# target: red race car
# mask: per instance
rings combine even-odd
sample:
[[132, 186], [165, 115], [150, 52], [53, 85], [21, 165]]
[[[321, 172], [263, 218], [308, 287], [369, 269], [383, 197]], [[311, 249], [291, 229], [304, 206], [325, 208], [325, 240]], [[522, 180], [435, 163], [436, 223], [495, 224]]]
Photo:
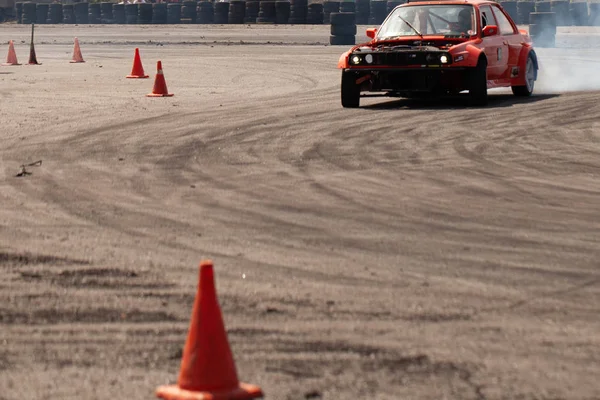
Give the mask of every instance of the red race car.
[[499, 4], [488, 0], [438, 0], [434, 1], [418, 0], [409, 2], [396, 7], [386, 18], [380, 27], [367, 29], [367, 34], [372, 40], [367, 43], [356, 45], [342, 55], [338, 62], [338, 68], [342, 69], [341, 90], [342, 107], [359, 107], [361, 97], [385, 96], [390, 97], [409, 97], [456, 94], [467, 90], [472, 105], [487, 105], [488, 88], [511, 87], [515, 96], [531, 96], [538, 73], [538, 60], [528, 33], [519, 29]]

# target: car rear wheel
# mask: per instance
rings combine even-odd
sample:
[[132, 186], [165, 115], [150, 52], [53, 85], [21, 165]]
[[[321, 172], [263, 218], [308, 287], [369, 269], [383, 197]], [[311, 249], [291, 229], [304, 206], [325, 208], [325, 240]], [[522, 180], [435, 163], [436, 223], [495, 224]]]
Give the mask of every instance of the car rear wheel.
[[529, 55], [526, 64], [525, 77], [526, 85], [522, 86], [512, 86], [511, 88], [515, 96], [524, 97], [530, 96], [533, 92], [536, 78], [535, 64], [531, 55]]
[[341, 102], [343, 107], [348, 108], [358, 108], [360, 101], [360, 87], [356, 83], [357, 77], [355, 73], [347, 71], [342, 71], [341, 88]]
[[483, 106], [487, 105], [488, 101], [487, 86], [487, 60], [484, 58], [480, 58], [476, 67], [472, 74], [470, 84], [469, 91], [469, 95], [472, 105], [477, 106]]

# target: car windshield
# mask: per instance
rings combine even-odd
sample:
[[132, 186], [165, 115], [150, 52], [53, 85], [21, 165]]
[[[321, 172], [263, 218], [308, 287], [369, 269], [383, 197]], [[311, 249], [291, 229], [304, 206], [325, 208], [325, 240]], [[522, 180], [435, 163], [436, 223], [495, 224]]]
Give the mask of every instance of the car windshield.
[[377, 37], [378, 40], [396, 37], [409, 36], [431, 35], [442, 36], [454, 35], [471, 36], [476, 34], [475, 15], [474, 9], [472, 5], [415, 5], [413, 6], [403, 6], [395, 9], [385, 21], [378, 30]]

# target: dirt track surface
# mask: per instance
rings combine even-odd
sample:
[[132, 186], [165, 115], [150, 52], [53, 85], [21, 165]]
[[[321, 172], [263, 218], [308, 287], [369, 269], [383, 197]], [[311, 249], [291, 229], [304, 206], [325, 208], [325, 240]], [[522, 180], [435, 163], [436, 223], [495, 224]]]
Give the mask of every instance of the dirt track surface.
[[[0, 67], [0, 139], [0, 399], [151, 399], [156, 386], [176, 381], [195, 292], [200, 259], [214, 260], [218, 293], [240, 379], [261, 386], [268, 399], [600, 399], [600, 269], [600, 91], [568, 92], [564, 89], [599, 89], [597, 41], [577, 49], [539, 49], [540, 61], [548, 67], [533, 98], [519, 101], [505, 90], [493, 91], [489, 108], [470, 109], [460, 99], [426, 102], [369, 98], [358, 111], [340, 108], [338, 57], [346, 48], [326, 46], [328, 27], [216, 28], [203, 30], [206, 39], [196, 40], [192, 26], [169, 27], [170, 40], [143, 27], [39, 27], [36, 32], [38, 66]], [[15, 40], [20, 63], [28, 62], [28, 27], [1, 25], [2, 40]], [[157, 59], [162, 61], [171, 98], [150, 98]], [[136, 45], [150, 79], [127, 81]], [[79, 37], [86, 64], [70, 64], [73, 36]], [[588, 39], [576, 32], [564, 31], [558, 43]], [[20, 165], [38, 160], [43, 164], [26, 169], [33, 174], [16, 178]], [[249, 29], [256, 33], [253, 45], [238, 45]]]

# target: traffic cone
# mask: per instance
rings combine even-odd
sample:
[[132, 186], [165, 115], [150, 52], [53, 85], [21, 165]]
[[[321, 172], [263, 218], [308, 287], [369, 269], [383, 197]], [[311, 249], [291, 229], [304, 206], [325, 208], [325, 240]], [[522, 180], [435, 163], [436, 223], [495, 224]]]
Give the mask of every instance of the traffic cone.
[[70, 63], [83, 63], [85, 62], [82, 56], [79, 43], [77, 36], [74, 40], [74, 48], [72, 60], [71, 59]]
[[193, 307], [192, 316], [187, 338], [183, 352], [181, 366], [177, 384], [159, 386], [156, 390], [156, 397], [167, 400], [242, 400], [259, 398], [263, 397], [262, 390], [257, 386], [239, 382], [235, 365], [228, 341], [214, 285], [213, 263], [209, 260], [205, 260], [200, 263], [199, 283]]
[[162, 65], [161, 61], [157, 61], [157, 72], [152, 93], [148, 94], [147, 93], [147, 97], [170, 97], [174, 94], [169, 94], [168, 91], [162, 69]]
[[137, 48], [136, 47], [133, 65], [131, 74], [126, 77], [129, 78], [149, 78], [149, 75], [146, 75], [144, 71], [139, 53], [139, 49]]
[[14, 44], [12, 40], [10, 40], [9, 45], [9, 49], [6, 63], [1, 64], [4, 66], [21, 65], [18, 62], [16, 54], [14, 47]]

